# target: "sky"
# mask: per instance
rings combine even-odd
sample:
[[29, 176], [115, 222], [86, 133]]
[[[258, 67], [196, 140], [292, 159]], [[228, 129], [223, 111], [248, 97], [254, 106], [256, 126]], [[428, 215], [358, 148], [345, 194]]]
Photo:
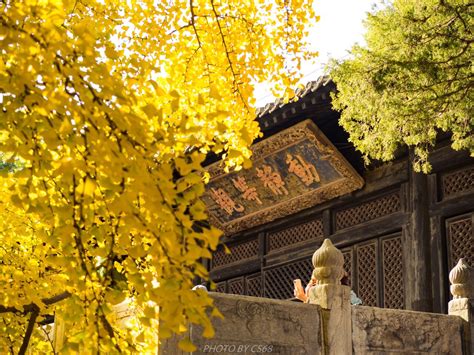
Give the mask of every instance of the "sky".
[[[380, 4], [380, 0], [314, 0], [314, 7], [317, 15], [320, 16], [320, 21], [314, 24], [310, 32], [311, 49], [318, 51], [319, 55], [314, 66], [304, 65], [302, 69], [303, 78], [301, 82], [304, 84], [310, 81], [315, 80], [324, 73], [324, 67], [330, 58], [342, 59], [347, 56], [350, 48], [356, 43], [363, 44], [364, 27], [363, 22], [366, 16], [367, 12], [371, 12], [374, 4]], [[275, 100], [265, 85], [259, 85], [255, 94], [257, 102], [257, 108]]]

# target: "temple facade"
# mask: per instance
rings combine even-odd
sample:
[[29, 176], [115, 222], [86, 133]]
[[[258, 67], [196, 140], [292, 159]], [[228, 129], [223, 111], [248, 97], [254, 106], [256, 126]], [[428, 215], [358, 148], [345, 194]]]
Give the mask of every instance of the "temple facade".
[[361, 157], [348, 140], [348, 135], [338, 124], [340, 114], [332, 109], [330, 93], [336, 90], [334, 83], [326, 77], [310, 83], [289, 103], [275, 102], [260, 110], [257, 118], [264, 136], [253, 145], [253, 168], [226, 175], [218, 161], [209, 165], [211, 180], [204, 198], [213, 223], [226, 232], [221, 244], [207, 265], [218, 292], [276, 299], [293, 299], [293, 280], [299, 278], [305, 283], [309, 280], [313, 268], [311, 256], [325, 238], [329, 238], [344, 255], [344, 268], [349, 275], [350, 285], [367, 306], [446, 313], [450, 297], [447, 273], [461, 257], [474, 266], [474, 160], [467, 151], [452, 151], [449, 136], [441, 136], [429, 159], [433, 168], [430, 174], [416, 173], [412, 168], [410, 151], [401, 149], [393, 161], [365, 166]]

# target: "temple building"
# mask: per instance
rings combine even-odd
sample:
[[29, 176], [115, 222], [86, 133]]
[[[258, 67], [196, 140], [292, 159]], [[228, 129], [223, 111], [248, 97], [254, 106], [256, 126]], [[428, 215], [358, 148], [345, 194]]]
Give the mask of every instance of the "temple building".
[[332, 109], [330, 93], [336, 90], [335, 84], [324, 76], [298, 92], [296, 98], [289, 103], [275, 102], [260, 110], [257, 118], [264, 136], [253, 144], [253, 168], [225, 174], [219, 161], [207, 166], [212, 177], [204, 197], [213, 224], [222, 229], [225, 234], [208, 267], [219, 292], [279, 299], [293, 299], [293, 280], [298, 278], [307, 283], [313, 270], [311, 256], [326, 237], [344, 254], [344, 268], [349, 275], [351, 287], [363, 301], [363, 305], [446, 313], [450, 298], [448, 274], [461, 256], [474, 266], [474, 160], [467, 151], [454, 151], [450, 146], [450, 136], [442, 135], [430, 157], [432, 172], [427, 175], [413, 171], [411, 161], [412, 155], [408, 149], [400, 149], [395, 160], [385, 163], [375, 162], [366, 167], [360, 155], [348, 140], [348, 135], [338, 124], [340, 113]]

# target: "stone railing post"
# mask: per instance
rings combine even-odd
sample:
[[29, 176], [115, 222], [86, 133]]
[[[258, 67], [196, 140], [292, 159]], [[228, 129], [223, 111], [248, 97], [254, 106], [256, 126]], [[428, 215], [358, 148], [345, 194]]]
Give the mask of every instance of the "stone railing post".
[[352, 339], [350, 289], [348, 286], [342, 285], [340, 281], [344, 273], [343, 265], [344, 261], [341, 251], [336, 248], [329, 239], [325, 239], [322, 245], [313, 255], [312, 261], [314, 266], [313, 277], [318, 283], [309, 290], [309, 303], [317, 304], [322, 308], [323, 314], [323, 328], [325, 351], [326, 354], [352, 354]]
[[467, 354], [474, 354], [474, 269], [468, 265], [465, 259], [460, 259], [456, 266], [453, 268], [449, 274], [449, 279], [451, 284], [450, 288], [453, 298], [448, 305], [448, 314], [459, 316], [464, 320], [464, 335], [463, 333], [464, 351]]

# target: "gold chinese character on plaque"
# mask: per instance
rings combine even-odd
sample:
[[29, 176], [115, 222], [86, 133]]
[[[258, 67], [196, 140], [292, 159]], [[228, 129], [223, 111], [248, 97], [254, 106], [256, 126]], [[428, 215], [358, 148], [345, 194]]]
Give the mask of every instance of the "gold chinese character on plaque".
[[231, 215], [234, 211], [238, 212], [242, 212], [244, 211], [244, 207], [242, 205], [238, 204], [233, 200], [232, 199], [225, 190], [221, 188], [216, 188], [218, 189], [211, 188], [210, 191], [211, 197], [219, 206], [222, 209], [228, 214]]
[[281, 195], [283, 194], [288, 195], [288, 191], [285, 187], [285, 183], [282, 179], [280, 175], [277, 171], [273, 171], [272, 167], [268, 165], [262, 165], [262, 169], [256, 168], [257, 175], [263, 183], [265, 187], [267, 187], [276, 195]]
[[315, 182], [320, 182], [320, 177], [316, 169], [312, 164], [308, 163], [299, 155], [294, 156], [288, 153], [287, 156], [286, 162], [288, 165], [288, 171], [295, 174], [306, 186], [308, 186]]
[[256, 201], [258, 205], [259, 204], [261, 205], [262, 203], [258, 196], [258, 194], [255, 187], [249, 187], [247, 183], [244, 176], [240, 176], [235, 179], [231, 179], [235, 187], [241, 192], [242, 192], [242, 196], [245, 200], [252, 201]]

